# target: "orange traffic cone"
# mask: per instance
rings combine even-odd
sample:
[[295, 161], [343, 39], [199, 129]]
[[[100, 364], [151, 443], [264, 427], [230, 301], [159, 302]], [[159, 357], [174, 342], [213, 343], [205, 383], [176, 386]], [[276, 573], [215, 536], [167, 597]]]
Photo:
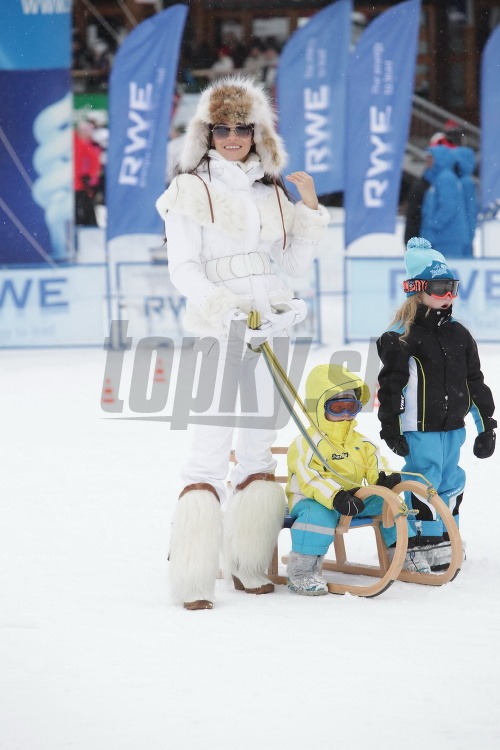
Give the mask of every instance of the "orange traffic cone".
[[113, 404], [116, 400], [113, 387], [112, 386], [110, 378], [105, 378], [102, 391], [101, 400], [101, 404]]
[[166, 383], [164, 364], [162, 358], [158, 355], [156, 362], [155, 370], [154, 373], [153, 382]]

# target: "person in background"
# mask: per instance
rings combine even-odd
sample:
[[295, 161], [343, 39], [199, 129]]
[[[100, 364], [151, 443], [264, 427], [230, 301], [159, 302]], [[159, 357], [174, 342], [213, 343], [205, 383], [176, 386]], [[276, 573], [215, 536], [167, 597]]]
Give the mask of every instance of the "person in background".
[[430, 185], [423, 197], [421, 216], [421, 222], [419, 235], [428, 239], [433, 248], [450, 257], [462, 257], [469, 235], [462, 185], [454, 169], [455, 160], [454, 155], [455, 149], [451, 149], [441, 145], [428, 148], [427, 168], [424, 172], [423, 177]]
[[209, 78], [213, 81], [217, 80], [217, 79], [229, 74], [234, 70], [234, 62], [230, 54], [229, 48], [224, 46], [219, 48], [217, 51], [217, 58], [211, 67], [209, 73]]
[[90, 121], [84, 120], [79, 123], [74, 133], [74, 179], [75, 201], [75, 223], [78, 225], [97, 226], [94, 203], [95, 194], [101, 175], [101, 149], [92, 139], [95, 127]]
[[444, 123], [442, 132], [436, 132], [430, 139], [429, 146], [433, 146], [442, 145], [454, 149], [462, 145], [464, 139], [464, 135], [462, 129], [456, 121], [452, 120], [448, 120]]
[[[469, 412], [473, 415], [478, 433], [475, 439], [473, 451], [476, 458], [489, 458], [495, 450], [495, 434], [494, 403], [491, 391], [484, 381], [476, 342], [469, 331], [452, 317], [452, 304], [458, 293], [459, 284], [442, 254], [436, 251], [426, 239], [414, 237], [408, 242], [405, 257], [407, 278], [402, 286], [408, 298], [397, 311], [390, 327], [376, 342], [382, 366], [379, 376], [379, 419], [381, 423], [381, 437], [392, 451], [406, 460], [401, 473], [409, 472], [423, 475], [448, 505], [458, 526], [466, 476], [459, 464], [461, 447], [465, 440], [465, 417]], [[405, 492], [407, 505], [419, 511], [415, 524], [420, 551], [424, 554], [432, 570], [440, 570], [449, 565], [451, 558], [450, 542], [443, 523], [431, 506], [412, 494]]]
[[444, 133], [447, 143], [442, 145], [448, 145], [448, 147], [457, 147], [462, 145], [464, 140], [464, 136], [463, 131], [459, 124], [455, 120], [449, 119], [444, 124]]
[[250, 48], [247, 56], [243, 64], [243, 73], [251, 77], [254, 81], [258, 82], [262, 81], [263, 69], [265, 65], [265, 61], [260, 44], [254, 43]]

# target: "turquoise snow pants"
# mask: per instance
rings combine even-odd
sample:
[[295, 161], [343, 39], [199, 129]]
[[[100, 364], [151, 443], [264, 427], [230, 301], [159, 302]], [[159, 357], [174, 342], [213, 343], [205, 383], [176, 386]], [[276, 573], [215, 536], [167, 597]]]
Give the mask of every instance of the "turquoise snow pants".
[[[331, 510], [312, 499], [307, 498], [298, 502], [289, 513], [294, 520], [291, 528], [292, 551], [307, 555], [325, 555], [333, 539], [335, 530], [341, 515], [335, 510]], [[380, 515], [382, 511], [383, 499], [377, 495], [371, 495], [364, 501], [365, 509], [356, 518]], [[396, 542], [396, 530], [395, 526], [386, 529], [382, 525], [381, 530], [384, 541], [388, 547]], [[410, 526], [408, 530], [409, 538], [416, 535], [415, 529]]]
[[[402, 479], [420, 479], [406, 475], [405, 471], [421, 473], [431, 483], [442, 499], [452, 511], [455, 521], [459, 525], [459, 509], [466, 478], [465, 472], [459, 465], [460, 450], [465, 440], [465, 427], [447, 432], [420, 432], [416, 431], [404, 432], [410, 451], [402, 471]], [[445, 528], [442, 520], [430, 506], [421, 498], [416, 498], [413, 494], [405, 492], [405, 501], [408, 506], [419, 510], [417, 517], [411, 517], [410, 524], [414, 530], [419, 532], [423, 543], [438, 543], [442, 541]]]

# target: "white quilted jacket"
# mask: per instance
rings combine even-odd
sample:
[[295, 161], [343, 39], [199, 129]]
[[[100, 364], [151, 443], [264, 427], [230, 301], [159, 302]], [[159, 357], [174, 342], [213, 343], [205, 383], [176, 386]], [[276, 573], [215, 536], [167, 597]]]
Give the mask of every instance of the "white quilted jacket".
[[283, 226], [275, 188], [256, 181], [264, 176], [258, 156], [252, 154], [244, 164], [230, 162], [215, 151], [210, 150], [210, 174], [205, 164], [197, 171], [208, 188], [213, 209], [213, 223], [206, 188], [198, 177], [192, 174], [178, 175], [157, 202], [157, 209], [165, 221], [169, 273], [173, 284], [187, 300], [184, 327], [198, 335], [228, 335], [222, 318], [233, 307], [247, 312], [255, 308], [264, 316], [274, 305], [287, 302], [293, 296], [283, 280], [273, 273], [252, 275], [215, 282], [208, 280], [205, 268], [206, 262], [223, 257], [259, 252], [268, 254], [277, 266], [291, 277], [303, 277], [309, 270], [329, 219], [328, 211], [321, 206], [315, 211], [301, 203], [291, 204], [280, 189], [280, 195], [287, 240], [283, 250]]

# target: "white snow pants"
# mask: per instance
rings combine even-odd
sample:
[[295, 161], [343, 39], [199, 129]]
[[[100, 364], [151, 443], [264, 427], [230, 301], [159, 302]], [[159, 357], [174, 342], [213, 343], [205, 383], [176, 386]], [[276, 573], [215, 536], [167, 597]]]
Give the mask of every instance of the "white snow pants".
[[[251, 474], [262, 472], [274, 473], [277, 464], [270, 450], [277, 434], [276, 426], [279, 409], [283, 415], [283, 406], [262, 355], [248, 349], [242, 342], [230, 343], [224, 339], [213, 339], [214, 343], [206, 355], [208, 363], [217, 368], [212, 406], [198, 418], [207, 419], [207, 424], [195, 424], [192, 428], [192, 440], [187, 462], [182, 472], [184, 485], [202, 482], [210, 483], [219, 494], [221, 502], [226, 498], [225, 483], [228, 472], [230, 451], [234, 447], [237, 461], [229, 477], [234, 488]], [[233, 446], [233, 435], [237, 428], [236, 442]], [[276, 338], [270, 345], [276, 346]]]

